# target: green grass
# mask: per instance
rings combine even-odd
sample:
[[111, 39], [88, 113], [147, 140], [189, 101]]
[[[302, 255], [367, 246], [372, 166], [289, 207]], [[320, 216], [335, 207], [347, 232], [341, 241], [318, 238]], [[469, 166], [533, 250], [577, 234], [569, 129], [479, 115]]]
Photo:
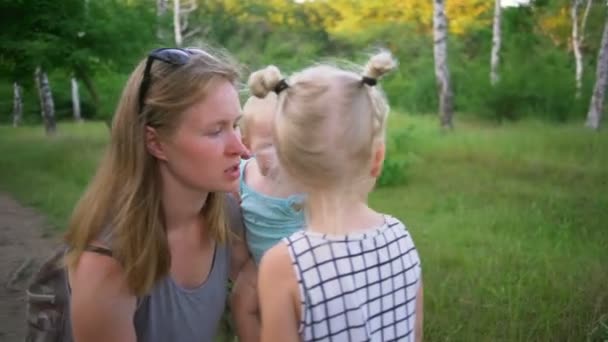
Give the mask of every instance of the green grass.
[[[594, 133], [583, 128], [582, 123], [559, 125], [530, 121], [499, 125], [474, 121], [458, 122], [455, 132], [444, 134], [439, 132], [435, 118], [394, 115], [391, 120], [390, 132], [407, 132], [391, 150], [407, 160], [405, 185], [379, 188], [369, 198], [373, 207], [403, 219], [412, 233], [422, 258], [425, 289], [425, 336], [428, 341], [608, 341], [608, 131]], [[46, 138], [40, 127], [0, 127], [0, 189], [10, 192], [18, 199], [43, 211], [59, 227], [63, 227], [72, 207], [91, 176], [109, 133], [103, 124], [87, 123], [82, 125], [60, 124], [58, 137]]]
[[6, 126], [0, 126], [0, 189], [12, 194], [23, 203], [38, 208], [48, 216], [51, 222], [57, 227], [64, 227], [72, 209], [93, 174], [109, 135], [109, 129], [102, 123], [67, 124], [59, 123], [57, 136], [45, 137], [44, 128], [39, 126], [27, 126], [15, 128]]

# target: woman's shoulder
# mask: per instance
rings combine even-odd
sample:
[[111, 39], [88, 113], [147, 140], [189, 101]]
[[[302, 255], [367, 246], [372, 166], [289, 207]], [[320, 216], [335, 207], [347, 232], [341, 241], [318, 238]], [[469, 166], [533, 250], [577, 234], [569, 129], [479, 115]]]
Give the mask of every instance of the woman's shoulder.
[[[85, 250], [80, 256], [76, 264], [68, 269], [70, 285], [73, 292], [78, 291], [80, 287], [90, 289], [94, 288], [97, 291], [108, 291], [115, 287], [126, 287], [127, 283], [126, 275], [122, 266], [118, 260], [108, 254]], [[114, 286], [106, 286], [108, 285], [116, 285]], [[100, 249], [105, 250], [105, 248]]]
[[134, 335], [133, 327], [131, 323], [135, 312], [136, 304], [136, 298], [129, 289], [123, 268], [116, 259], [102, 254], [91, 252], [84, 252], [75, 267], [71, 268], [68, 273], [71, 291], [70, 295], [72, 320], [71, 324], [75, 338], [93, 341], [114, 339], [131, 340]]

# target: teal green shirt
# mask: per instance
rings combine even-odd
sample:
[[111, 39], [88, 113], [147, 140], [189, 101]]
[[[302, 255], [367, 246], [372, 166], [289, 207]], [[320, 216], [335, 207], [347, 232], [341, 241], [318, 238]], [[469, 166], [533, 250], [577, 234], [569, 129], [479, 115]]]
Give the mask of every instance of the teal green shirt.
[[265, 195], [256, 191], [247, 185], [245, 181], [245, 169], [250, 159], [241, 161], [240, 167], [241, 173], [240, 185], [241, 205], [246, 234], [247, 245], [256, 263], [258, 265], [264, 253], [282, 239], [303, 228], [305, 220], [303, 207], [304, 195], [293, 195], [286, 198], [280, 198]]

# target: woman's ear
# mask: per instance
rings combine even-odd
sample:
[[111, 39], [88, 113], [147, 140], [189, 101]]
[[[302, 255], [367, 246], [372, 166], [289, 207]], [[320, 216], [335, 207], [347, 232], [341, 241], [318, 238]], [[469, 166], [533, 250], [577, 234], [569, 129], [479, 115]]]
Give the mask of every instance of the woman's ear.
[[370, 173], [373, 178], [378, 178], [382, 172], [382, 168], [385, 156], [385, 145], [383, 141], [379, 143], [375, 144], [372, 157], [371, 171]]
[[145, 139], [146, 144], [146, 148], [149, 153], [156, 158], [160, 160], [166, 161], [167, 159], [165, 154], [164, 147], [160, 139], [158, 132], [153, 128], [149, 126], [146, 126]]

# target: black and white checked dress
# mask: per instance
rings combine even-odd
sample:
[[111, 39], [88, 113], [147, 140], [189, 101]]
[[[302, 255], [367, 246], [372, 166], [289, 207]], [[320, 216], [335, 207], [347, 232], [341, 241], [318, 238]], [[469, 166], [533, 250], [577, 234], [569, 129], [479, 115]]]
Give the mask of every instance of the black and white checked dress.
[[302, 341], [414, 341], [414, 329], [416, 314], [416, 295], [420, 285], [421, 267], [417, 251], [407, 229], [398, 219], [386, 215], [384, 225], [361, 233], [344, 235], [329, 235], [304, 231], [298, 232], [283, 240], [287, 245], [298, 281], [301, 301], [301, 318], [299, 330]]

